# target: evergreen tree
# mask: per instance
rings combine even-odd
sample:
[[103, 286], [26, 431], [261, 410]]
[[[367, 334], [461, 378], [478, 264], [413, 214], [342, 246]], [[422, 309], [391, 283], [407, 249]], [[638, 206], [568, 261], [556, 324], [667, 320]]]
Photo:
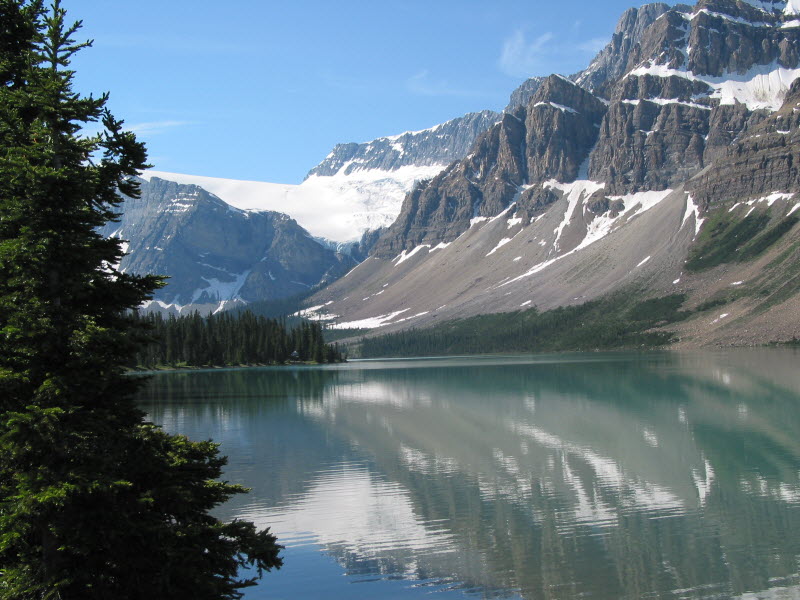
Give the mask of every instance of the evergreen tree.
[[[255, 575], [281, 564], [274, 537], [246, 522], [220, 523], [207, 512], [243, 488], [216, 481], [225, 462], [212, 442], [196, 443], [146, 424], [132, 399], [138, 383], [124, 374], [146, 334], [129, 314], [161, 284], [159, 278], [133, 276], [114, 269], [123, 253], [119, 241], [100, 237], [96, 230], [115, 215], [120, 193], [135, 197], [139, 191], [133, 176], [146, 165], [145, 149], [106, 109], [107, 96], [84, 97], [72, 91], [71, 57], [86, 46], [71, 39], [81, 24], [68, 26], [58, 0], [47, 10], [41, 0], [0, 0], [0, 291], [0, 599], [61, 598], [237, 598], [252, 579], [239, 579], [238, 569], [245, 564], [255, 568]], [[86, 124], [100, 121], [102, 133], [91, 136], [81, 134]]]

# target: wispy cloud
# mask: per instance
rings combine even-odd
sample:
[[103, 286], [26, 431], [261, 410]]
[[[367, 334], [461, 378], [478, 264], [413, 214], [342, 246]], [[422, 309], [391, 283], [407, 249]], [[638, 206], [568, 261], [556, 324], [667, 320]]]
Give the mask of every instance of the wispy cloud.
[[525, 28], [518, 28], [504, 40], [497, 66], [504, 73], [513, 77], [530, 77], [536, 75], [545, 75], [558, 68], [553, 65], [563, 65], [565, 60], [581, 64], [587, 57], [592, 57], [606, 46], [609, 40], [605, 38], [580, 39], [581, 21], [576, 21], [567, 35], [557, 37], [551, 32], [546, 32], [531, 38]]
[[426, 68], [409, 77], [406, 81], [406, 86], [407, 90], [416, 95], [429, 96], [437, 96], [480, 97], [486, 96], [487, 93], [479, 90], [463, 88], [451, 85], [447, 80], [434, 78]]
[[606, 38], [593, 38], [582, 42], [577, 44], [576, 48], [581, 51], [586, 53], [595, 54], [602, 50], [610, 41]]
[[126, 123], [125, 129], [134, 133], [142, 135], [157, 135], [163, 133], [168, 130], [193, 124], [193, 122], [187, 121], [165, 120], [163, 121], [141, 122], [128, 125]]
[[527, 35], [524, 30], [518, 29], [504, 42], [499, 62], [500, 69], [508, 75], [515, 77], [527, 77], [535, 73], [542, 65], [544, 56], [549, 53], [549, 45], [555, 37], [552, 32], [546, 32], [536, 37], [532, 40], [528, 40]]

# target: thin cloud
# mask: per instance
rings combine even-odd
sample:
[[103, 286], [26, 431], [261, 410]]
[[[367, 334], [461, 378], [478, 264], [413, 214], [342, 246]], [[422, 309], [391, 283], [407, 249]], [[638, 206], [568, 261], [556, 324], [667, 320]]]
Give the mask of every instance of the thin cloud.
[[124, 129], [140, 135], [156, 135], [175, 128], [193, 124], [192, 122], [188, 121], [164, 120], [165, 121], [142, 122], [124, 126]]
[[599, 52], [606, 47], [609, 42], [608, 38], [593, 38], [580, 43], [576, 46], [580, 51], [588, 53], [595, 54]]
[[417, 95], [442, 97], [443, 96], [472, 97], [480, 97], [488, 95], [478, 90], [461, 88], [453, 86], [447, 81], [432, 78], [428, 70], [426, 69], [415, 74], [406, 80], [406, 88], [412, 93]]
[[552, 32], [546, 32], [529, 41], [523, 29], [518, 29], [504, 42], [499, 63], [500, 69], [508, 75], [515, 77], [528, 77], [535, 73], [543, 64], [543, 57], [552, 53], [550, 49], [550, 43], [555, 37]]

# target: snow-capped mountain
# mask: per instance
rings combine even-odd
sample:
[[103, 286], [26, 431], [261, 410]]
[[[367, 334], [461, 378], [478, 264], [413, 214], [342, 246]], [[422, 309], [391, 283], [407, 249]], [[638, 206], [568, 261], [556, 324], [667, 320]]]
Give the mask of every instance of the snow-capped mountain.
[[310, 171], [305, 180], [298, 185], [232, 180], [155, 171], [144, 172], [144, 178], [156, 177], [184, 184], [198, 185], [219, 197], [232, 206], [244, 210], [268, 210], [286, 213], [316, 237], [340, 243], [359, 241], [364, 233], [392, 225], [399, 213], [403, 199], [417, 182], [433, 178], [450, 163], [465, 156], [477, 137], [499, 120], [500, 115], [490, 110], [458, 118], [425, 130], [384, 137], [365, 143], [338, 144], [321, 163]]
[[395, 222], [404, 197], [419, 182], [433, 178], [452, 161], [463, 157], [477, 137], [495, 123], [500, 115], [487, 111], [463, 116], [429, 129], [382, 138], [367, 143], [338, 145], [299, 185], [290, 185], [225, 179], [151, 171], [143, 173], [143, 198], [124, 202], [121, 221], [106, 228], [105, 233], [129, 241], [128, 254], [120, 267], [137, 272], [169, 275], [169, 285], [158, 293], [149, 308], [182, 312], [197, 310], [211, 312], [239, 303], [292, 296], [338, 277], [366, 256], [382, 230]]
[[444, 167], [439, 166], [405, 166], [393, 171], [371, 169], [348, 174], [338, 173], [331, 176], [312, 176], [299, 185], [244, 181], [153, 171], [143, 173], [144, 178], [155, 177], [184, 184], [199, 186], [217, 196], [233, 207], [248, 211], [276, 211], [288, 214], [315, 237], [342, 243], [356, 241], [367, 231], [390, 225], [398, 214], [404, 197], [414, 186], [416, 182], [434, 177]]
[[185, 185], [153, 177], [142, 183], [140, 199], [125, 199], [120, 220], [106, 225], [102, 233], [108, 236], [127, 240], [127, 253], [118, 266], [124, 271], [162, 274], [170, 278], [166, 287], [156, 292], [148, 307], [182, 313], [193, 311], [212, 312], [233, 304], [295, 296], [339, 276], [355, 265], [353, 260], [324, 247], [287, 215], [269, 211], [245, 211], [232, 207], [204, 189], [194, 185]]
[[654, 4], [624, 14], [612, 41], [585, 71], [570, 78], [551, 76], [527, 86], [528, 104], [507, 110], [501, 121], [477, 139], [467, 156], [406, 196], [399, 218], [376, 243], [371, 257], [313, 299], [313, 314], [339, 327], [402, 329], [480, 313], [552, 307], [581, 302], [613, 291], [632, 290], [644, 296], [686, 293], [688, 306], [726, 306], [717, 314], [698, 313], [684, 332], [699, 343], [768, 341], [800, 334], [800, 318], [787, 321], [781, 315], [798, 314], [796, 228], [800, 196], [800, 83], [792, 84], [800, 74], [800, 0], [701, 0], [695, 6]]
[[337, 145], [321, 163], [310, 171], [306, 180], [318, 177], [349, 175], [367, 171], [397, 171], [405, 167], [415, 167], [432, 166], [441, 168], [465, 156], [477, 137], [499, 121], [501, 115], [492, 111], [486, 111], [471, 113], [422, 131], [407, 132], [397, 135], [379, 138], [370, 142], [361, 144], [350, 143]]

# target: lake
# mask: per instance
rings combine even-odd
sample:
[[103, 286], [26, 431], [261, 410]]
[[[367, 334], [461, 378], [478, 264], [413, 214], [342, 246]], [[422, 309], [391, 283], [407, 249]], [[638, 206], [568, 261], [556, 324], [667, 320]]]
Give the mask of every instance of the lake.
[[217, 510], [222, 519], [241, 517], [271, 528], [285, 548], [283, 569], [266, 574], [259, 587], [247, 590], [247, 599], [472, 598], [693, 598], [798, 599], [800, 589], [800, 352], [788, 348], [688, 353], [623, 353], [364, 361], [326, 367], [291, 367], [163, 373], [151, 378], [139, 401], [154, 422], [195, 439], [215, 439], [229, 459], [225, 478], [253, 489]]

